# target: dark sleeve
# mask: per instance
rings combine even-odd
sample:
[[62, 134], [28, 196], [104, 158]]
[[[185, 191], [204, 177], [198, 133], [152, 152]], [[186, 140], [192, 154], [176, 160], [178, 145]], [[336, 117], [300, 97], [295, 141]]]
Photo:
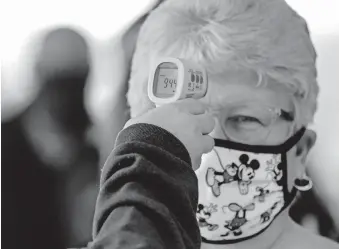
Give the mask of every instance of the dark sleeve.
[[159, 249], [163, 248], [178, 249], [199, 249], [201, 244], [199, 230], [195, 216], [198, 199], [198, 187], [196, 175], [192, 169], [189, 155], [185, 147], [174, 135], [159, 127], [147, 124], [136, 124], [125, 129], [119, 133], [115, 147], [105, 164], [101, 175], [99, 195], [97, 201], [94, 219], [92, 248], [108, 248], [112, 249], [137, 248]]

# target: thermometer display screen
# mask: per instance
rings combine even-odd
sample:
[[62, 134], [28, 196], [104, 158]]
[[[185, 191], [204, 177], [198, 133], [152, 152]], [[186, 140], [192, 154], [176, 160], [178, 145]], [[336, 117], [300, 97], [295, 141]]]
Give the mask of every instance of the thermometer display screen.
[[155, 93], [154, 91], [155, 96], [160, 97], [170, 97], [174, 95], [176, 90], [177, 85], [178, 69], [176, 68], [162, 67], [164, 68], [159, 67], [157, 71], [156, 76], [155, 83], [156, 81]]

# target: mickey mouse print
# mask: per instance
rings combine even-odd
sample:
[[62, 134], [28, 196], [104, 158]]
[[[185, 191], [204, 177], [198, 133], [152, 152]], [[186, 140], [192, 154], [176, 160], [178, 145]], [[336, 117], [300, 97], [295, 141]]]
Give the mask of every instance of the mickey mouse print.
[[203, 156], [201, 166], [196, 172], [198, 178], [199, 194], [199, 208], [197, 214], [197, 218], [203, 241], [211, 243], [232, 243], [246, 239], [255, 235], [263, 231], [273, 220], [285, 206], [286, 202], [284, 195], [288, 188], [284, 184], [286, 181], [286, 170], [284, 167], [286, 164], [281, 154], [263, 153], [252, 152], [220, 147], [216, 146], [211, 152]]

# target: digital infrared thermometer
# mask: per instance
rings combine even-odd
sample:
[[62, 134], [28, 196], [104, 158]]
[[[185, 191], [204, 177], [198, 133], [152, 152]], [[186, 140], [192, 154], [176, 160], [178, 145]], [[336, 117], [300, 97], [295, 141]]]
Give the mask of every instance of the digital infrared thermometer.
[[171, 57], [159, 58], [152, 66], [150, 72], [148, 83], [148, 95], [151, 101], [155, 103], [157, 106], [177, 101], [178, 100], [188, 98], [192, 98], [196, 99], [201, 98], [205, 95], [207, 91], [208, 81], [206, 72], [204, 68], [196, 64], [189, 61]]

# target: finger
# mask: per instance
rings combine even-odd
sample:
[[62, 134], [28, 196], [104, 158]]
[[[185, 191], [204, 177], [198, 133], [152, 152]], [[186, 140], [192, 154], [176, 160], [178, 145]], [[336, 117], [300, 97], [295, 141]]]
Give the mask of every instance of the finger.
[[175, 103], [179, 106], [182, 111], [196, 115], [205, 113], [207, 109], [207, 106], [203, 103], [202, 102], [195, 99], [190, 98], [188, 99], [180, 100]]
[[203, 135], [205, 136], [202, 136], [203, 153], [207, 153], [211, 151], [212, 151], [213, 147], [214, 149], [215, 144], [214, 140], [211, 136], [207, 135]]
[[210, 133], [214, 130], [215, 124], [215, 120], [211, 114], [206, 113], [204, 114], [203, 114], [195, 116], [196, 120], [197, 118], [197, 123], [199, 127], [202, 134], [205, 135]]

